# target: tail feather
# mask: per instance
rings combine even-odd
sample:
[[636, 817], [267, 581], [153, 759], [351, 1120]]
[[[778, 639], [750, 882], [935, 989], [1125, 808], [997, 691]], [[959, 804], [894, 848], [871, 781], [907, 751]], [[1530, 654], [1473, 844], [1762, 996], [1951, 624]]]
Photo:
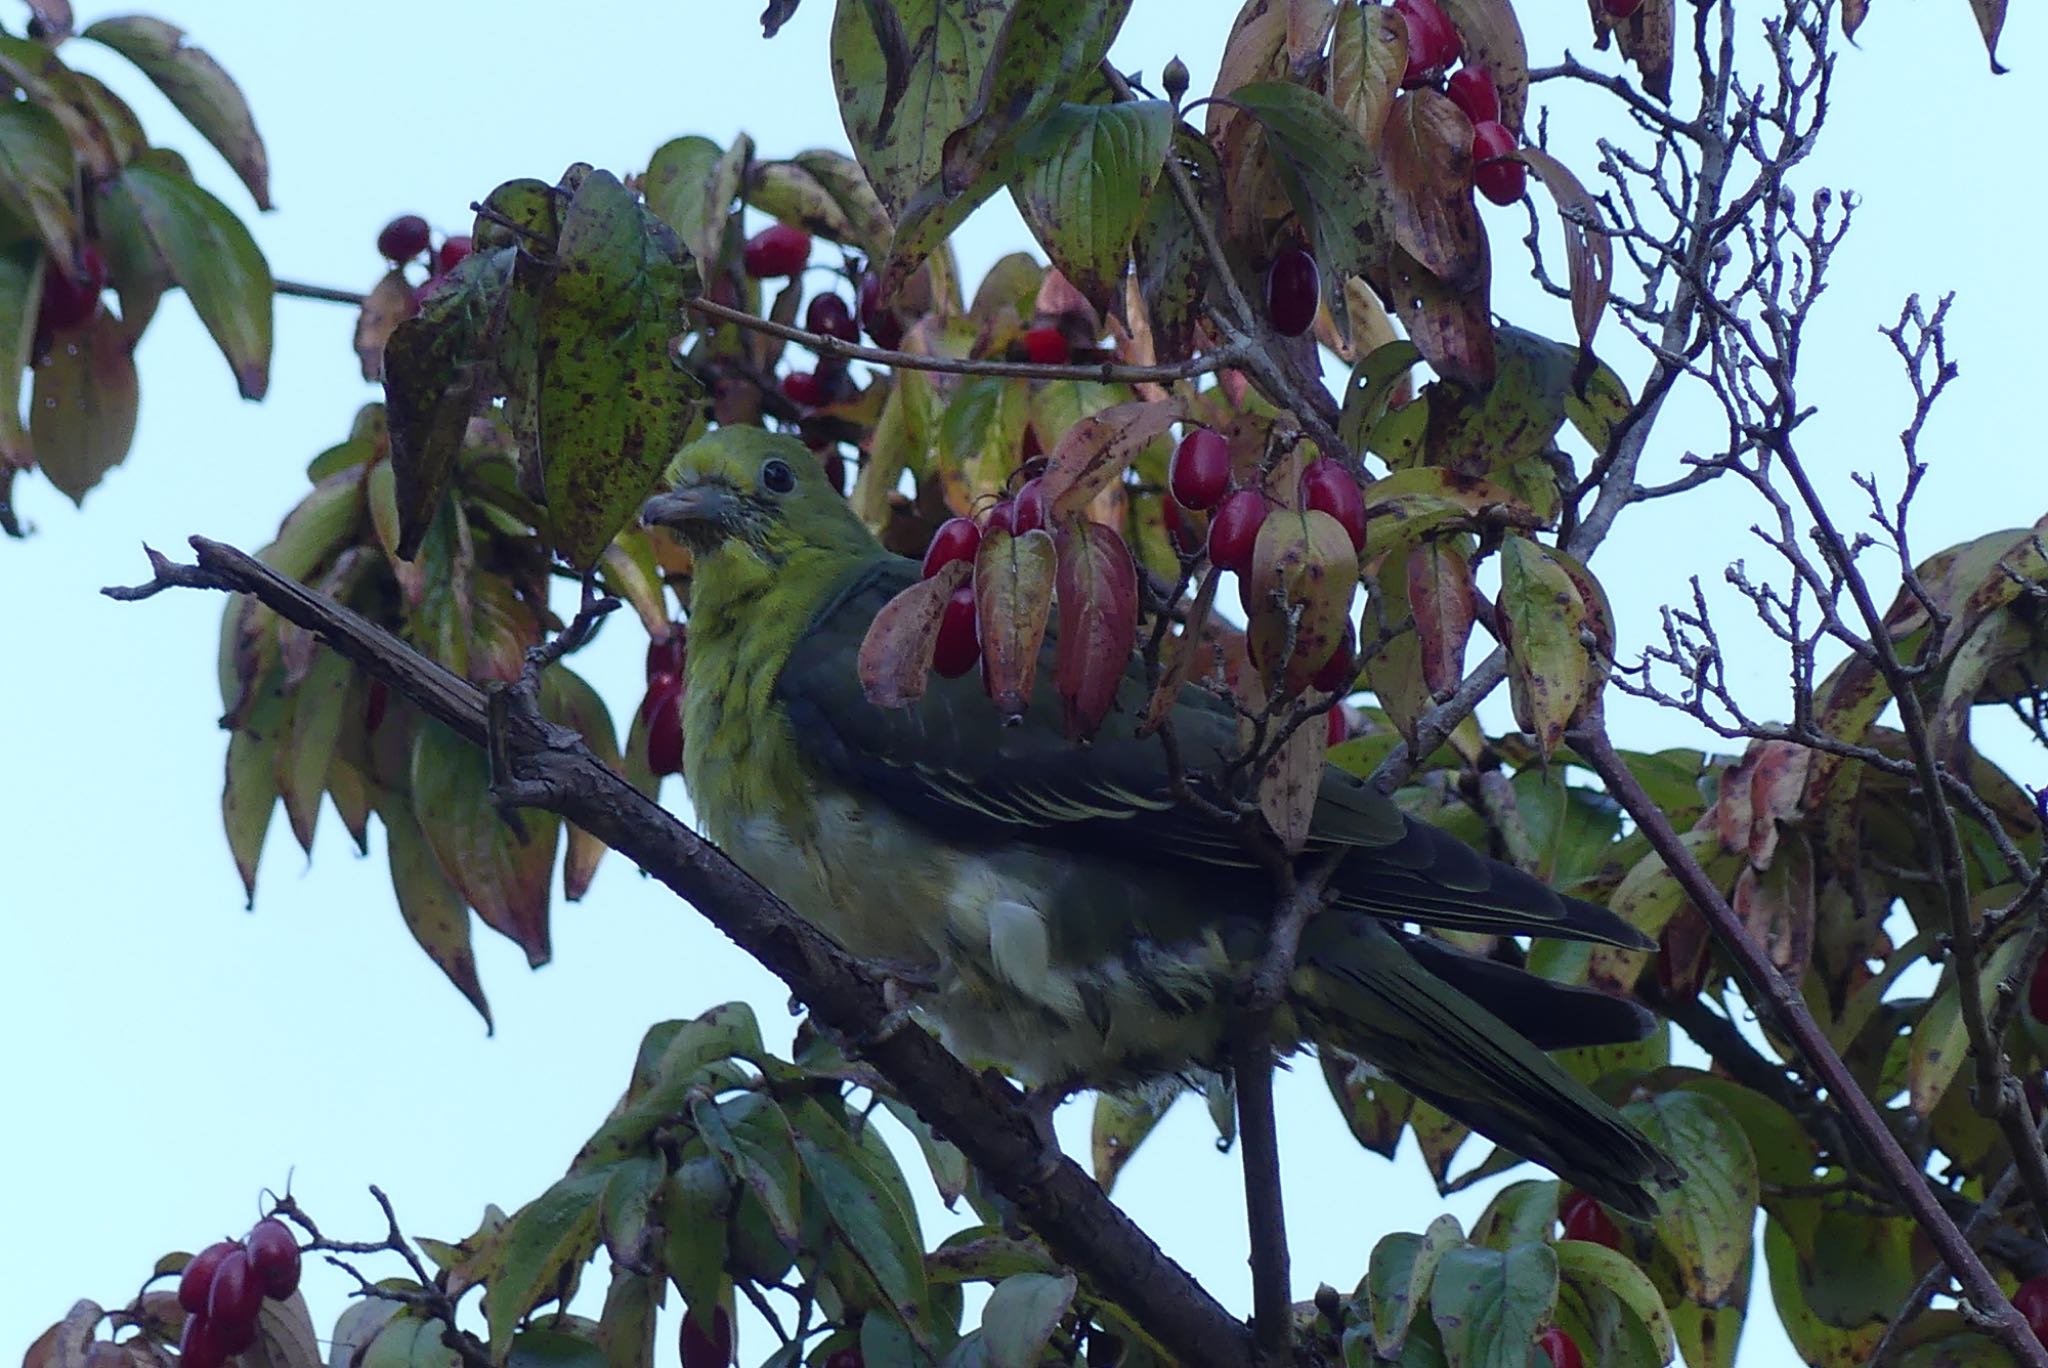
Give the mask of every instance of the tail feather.
[[[1424, 966], [1396, 937], [1365, 917], [1324, 916], [1311, 925], [1292, 987], [1295, 1006], [1312, 1038], [1342, 1047], [1370, 1061], [1406, 1088], [1509, 1149], [1542, 1164], [1618, 1210], [1647, 1217], [1657, 1205], [1649, 1189], [1673, 1186], [1684, 1176], [1646, 1137], [1499, 1017]], [[1491, 976], [1459, 965], [1469, 984], [1489, 983]]]
[[1555, 982], [1502, 962], [1478, 956], [1438, 940], [1395, 932], [1395, 937], [1424, 968], [1482, 1006], [1539, 1049], [1545, 1051], [1640, 1041], [1655, 1030], [1658, 1018], [1640, 1004], [1589, 988]]

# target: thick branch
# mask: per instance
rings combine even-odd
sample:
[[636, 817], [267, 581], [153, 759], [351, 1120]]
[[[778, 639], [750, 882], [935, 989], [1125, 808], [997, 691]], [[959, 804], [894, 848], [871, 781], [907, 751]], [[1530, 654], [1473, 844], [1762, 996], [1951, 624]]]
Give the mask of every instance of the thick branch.
[[[876, 977], [657, 804], [596, 759], [575, 733], [507, 708], [506, 751], [516, 799], [568, 818], [659, 879], [779, 977], [826, 1027], [861, 1042], [863, 1055], [931, 1125], [963, 1150], [1058, 1257], [1126, 1310], [1186, 1364], [1241, 1368], [1250, 1363], [1249, 1331], [1170, 1258], [1071, 1160], [1047, 1152], [1035, 1123], [1009, 1085], [967, 1069], [924, 1030], [899, 1024]], [[171, 586], [246, 591], [288, 620], [307, 629], [475, 745], [487, 743], [487, 699], [481, 690], [414, 651], [361, 616], [226, 545], [194, 536], [197, 566], [177, 566], [152, 553], [155, 582], [113, 596], [137, 599]]]
[[1942, 1260], [1955, 1272], [1965, 1297], [1991, 1322], [1991, 1331], [2014, 1352], [2016, 1362], [2048, 1368], [2048, 1355], [1925, 1180], [1925, 1175], [1903, 1150], [1811, 1014], [1797, 987], [1779, 973], [1765, 949], [1747, 930], [1660, 809], [1636, 781], [1598, 723], [1572, 730], [1567, 740], [1621, 803], [1740, 968], [1748, 999], [1778, 1033], [1791, 1042], [1813, 1078], [1824, 1088], [1890, 1188], [1931, 1238]]

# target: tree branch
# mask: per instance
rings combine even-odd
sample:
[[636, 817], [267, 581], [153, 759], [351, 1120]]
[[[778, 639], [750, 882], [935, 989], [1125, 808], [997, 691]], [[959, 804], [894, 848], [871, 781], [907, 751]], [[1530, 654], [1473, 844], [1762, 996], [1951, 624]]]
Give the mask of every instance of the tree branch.
[[1625, 808], [1739, 967], [1751, 1004], [1786, 1038], [1830, 1097], [1888, 1185], [1930, 1237], [1943, 1261], [1956, 1273], [1965, 1297], [1989, 1320], [1991, 1331], [2014, 1353], [2016, 1362], [2048, 1368], [2048, 1355], [1943, 1205], [1928, 1187], [1923, 1172], [1904, 1151], [1808, 1009], [1799, 989], [1778, 972], [1767, 951], [1744, 927], [1720, 891], [1614, 749], [1598, 719], [1568, 733], [1567, 740]]
[[[785, 982], [825, 1027], [864, 1042], [862, 1052], [929, 1124], [959, 1147], [1060, 1259], [1127, 1311], [1181, 1361], [1206, 1368], [1243, 1368], [1251, 1362], [1249, 1331], [1168, 1256], [1074, 1162], [1047, 1150], [1017, 1091], [1000, 1080], [972, 1072], [923, 1029], [885, 1026], [893, 1019], [882, 981], [658, 805], [596, 759], [573, 731], [547, 723], [533, 709], [507, 708], [503, 752], [512, 764], [510, 798], [559, 813], [654, 875]], [[155, 578], [141, 587], [106, 591], [115, 599], [138, 599], [175, 586], [246, 592], [305, 629], [478, 747], [489, 743], [486, 694], [354, 612], [229, 546], [194, 536], [198, 564], [184, 567], [150, 551]]]

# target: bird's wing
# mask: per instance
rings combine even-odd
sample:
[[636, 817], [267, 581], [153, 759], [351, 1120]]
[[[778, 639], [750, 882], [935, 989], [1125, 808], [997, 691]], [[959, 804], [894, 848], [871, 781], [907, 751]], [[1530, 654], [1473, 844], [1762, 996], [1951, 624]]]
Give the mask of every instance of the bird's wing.
[[[1024, 720], [1007, 726], [973, 677], [931, 680], [928, 692], [907, 708], [881, 708], [866, 702], [854, 667], [861, 641], [879, 608], [917, 577], [916, 563], [892, 557], [872, 563], [839, 587], [799, 637], [775, 685], [798, 746], [813, 768], [951, 839], [974, 842], [1022, 841], [1133, 861], [1204, 865], [1231, 880], [1257, 867], [1234, 833], [1175, 796], [1161, 739], [1137, 736], [1135, 719], [1147, 695], [1135, 663], [1120, 686], [1116, 709], [1090, 743], [1077, 746], [1060, 729], [1049, 652]], [[1344, 848], [1348, 854], [1332, 883], [1338, 905], [1394, 920], [1495, 933], [1547, 935], [1643, 946], [1641, 935], [1604, 908], [1561, 896], [1532, 877], [1480, 855], [1449, 834], [1406, 814], [1360, 777], [1326, 766], [1309, 840], [1310, 851]], [[1173, 732], [1187, 774], [1220, 773], [1237, 742], [1236, 717], [1223, 701], [1191, 687], [1172, 711]]]

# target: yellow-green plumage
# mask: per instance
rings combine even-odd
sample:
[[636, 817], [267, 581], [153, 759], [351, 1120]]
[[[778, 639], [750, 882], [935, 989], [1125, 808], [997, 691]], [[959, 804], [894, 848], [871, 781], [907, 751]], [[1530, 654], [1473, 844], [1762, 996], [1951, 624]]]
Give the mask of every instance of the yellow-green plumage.
[[[955, 1052], [1038, 1084], [1129, 1088], [1219, 1065], [1232, 976], [1263, 949], [1270, 885], [1235, 841], [1171, 797], [1159, 744], [1134, 734], [1137, 678], [1090, 747], [1066, 743], [1047, 687], [1019, 726], [1004, 726], [973, 679], [939, 681], [911, 708], [883, 710], [866, 702], [855, 674], [855, 652], [876, 610], [917, 575], [915, 565], [881, 549], [794, 439], [729, 427], [684, 452], [676, 491], [650, 501], [645, 517], [673, 528], [694, 546], [685, 760], [690, 797], [708, 835], [746, 869], [839, 943], [918, 985], [917, 1003]], [[1309, 847], [1344, 850], [1332, 909], [1309, 928], [1281, 1034], [1342, 1045], [1504, 1144], [1550, 1165], [1623, 1209], [1647, 1209], [1643, 1185], [1672, 1179], [1669, 1161], [1536, 1049], [1637, 1037], [1647, 1021], [1633, 1005], [1542, 980], [1397, 929], [1398, 921], [1640, 944], [1641, 938], [1603, 909], [1570, 900], [1414, 821], [1351, 775], [1327, 772]], [[1235, 719], [1210, 696], [1190, 689], [1175, 711], [1175, 730], [1194, 772], [1235, 745]]]

